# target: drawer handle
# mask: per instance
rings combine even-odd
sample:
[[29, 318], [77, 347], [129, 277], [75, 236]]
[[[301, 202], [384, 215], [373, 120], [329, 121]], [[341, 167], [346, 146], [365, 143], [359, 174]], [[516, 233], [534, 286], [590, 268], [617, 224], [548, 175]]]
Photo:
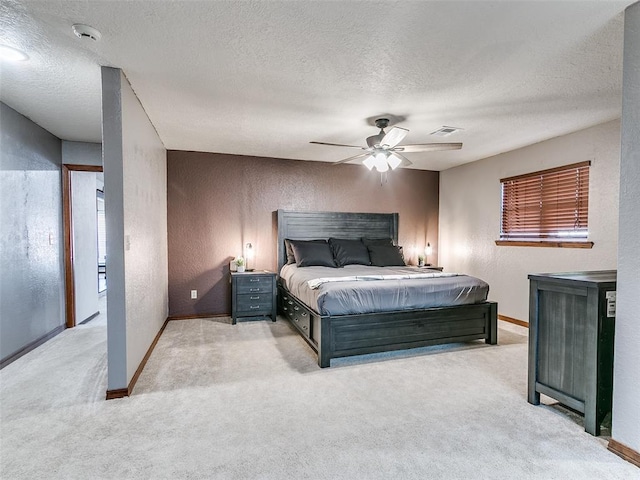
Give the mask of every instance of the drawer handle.
[[303, 317], [307, 316], [307, 313], [306, 312], [302, 312], [301, 314]]
[[294, 310], [298, 311], [299, 309], [299, 307], [298, 306], [294, 306]]
[[250, 306], [250, 309], [257, 309], [261, 306], [258, 305], [256, 306]]
[[290, 299], [286, 296], [284, 296], [283, 299], [284, 300], [286, 301]]
[[261, 297], [257, 296], [251, 296], [250, 299], [253, 300], [257, 300]]
[[288, 304], [291, 305], [294, 303], [292, 301], [288, 301]]
[[257, 292], [261, 289], [257, 288], [254, 288], [250, 289], [250, 292]]
[[299, 319], [297, 318], [294, 319], [296, 320], [294, 321], [299, 322]]
[[261, 280], [259, 279], [250, 279], [250, 282], [258, 282]]
[[302, 330], [307, 330], [308, 327], [306, 325], [302, 327], [304, 329]]
[[286, 311], [289, 309], [287, 307], [283, 307], [283, 310]]

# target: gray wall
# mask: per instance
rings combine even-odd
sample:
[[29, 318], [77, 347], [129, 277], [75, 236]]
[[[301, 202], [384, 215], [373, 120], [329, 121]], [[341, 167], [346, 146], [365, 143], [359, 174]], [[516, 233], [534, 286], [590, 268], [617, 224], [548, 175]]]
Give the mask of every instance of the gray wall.
[[124, 269], [124, 232], [123, 179], [122, 129], [121, 88], [121, 70], [102, 66], [103, 159], [107, 242], [107, 268], [109, 279], [107, 302], [108, 319], [107, 326], [108, 390], [124, 389], [128, 387], [126, 353], [126, 303]]
[[76, 325], [98, 312], [98, 290], [97, 267], [98, 258], [97, 237], [96, 172], [71, 171], [73, 232], [74, 246], [73, 262], [75, 298], [75, 311]]
[[640, 41], [640, 3], [636, 3], [625, 10], [625, 33], [623, 87], [622, 140], [620, 182], [617, 302], [615, 344], [612, 438], [640, 453], [640, 303], [637, 296], [640, 291], [640, 137]]
[[105, 199], [107, 226], [107, 269], [109, 273], [108, 316], [108, 390], [114, 390], [126, 388], [168, 315], [167, 234], [167, 217], [166, 150], [127, 80], [119, 69], [102, 66], [103, 104], [103, 132]]
[[78, 142], [70, 141], [62, 141], [62, 160], [64, 164], [87, 165], [102, 166], [102, 145], [98, 143]]
[[62, 327], [64, 323], [64, 294], [61, 189], [61, 143], [59, 139], [3, 103], [0, 103], [0, 318], [0, 359], [6, 359], [33, 342]]

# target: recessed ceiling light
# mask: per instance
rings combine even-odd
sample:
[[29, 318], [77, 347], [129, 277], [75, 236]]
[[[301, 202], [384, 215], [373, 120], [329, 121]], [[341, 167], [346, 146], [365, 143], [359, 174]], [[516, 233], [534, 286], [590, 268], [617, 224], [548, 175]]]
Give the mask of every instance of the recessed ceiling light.
[[450, 135], [455, 132], [461, 130], [462, 130], [462, 128], [446, 126], [444, 126], [439, 129], [430, 133], [430, 135], [438, 136], [442, 137]]
[[80, 24], [73, 24], [72, 27], [73, 32], [78, 38], [83, 39], [87, 39], [95, 41], [99, 41], [101, 38], [101, 33], [96, 29], [88, 25]]
[[0, 45], [0, 59], [15, 62], [21, 61], [25, 61], [29, 59], [29, 56], [25, 53], [19, 50], [9, 46], [5, 45]]

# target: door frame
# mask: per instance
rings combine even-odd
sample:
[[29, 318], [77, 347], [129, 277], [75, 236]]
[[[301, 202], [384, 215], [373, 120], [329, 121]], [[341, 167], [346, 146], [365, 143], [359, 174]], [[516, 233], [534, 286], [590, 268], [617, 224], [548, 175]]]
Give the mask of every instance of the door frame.
[[73, 262], [74, 258], [73, 229], [72, 202], [71, 171], [97, 172], [103, 172], [103, 167], [94, 165], [85, 165], [63, 164], [62, 169], [63, 217], [64, 245], [65, 298], [65, 322], [67, 328], [72, 328], [76, 326], [75, 303], [75, 284]]

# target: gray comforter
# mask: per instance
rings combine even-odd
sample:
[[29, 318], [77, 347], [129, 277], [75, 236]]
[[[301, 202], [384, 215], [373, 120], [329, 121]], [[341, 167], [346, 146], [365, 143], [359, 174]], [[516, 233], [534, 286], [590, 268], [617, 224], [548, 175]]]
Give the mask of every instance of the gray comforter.
[[[341, 315], [404, 310], [478, 303], [487, 300], [489, 285], [480, 279], [466, 275], [445, 273], [413, 267], [372, 267], [357, 265], [349, 265], [342, 268], [316, 267], [303, 267], [299, 268], [295, 265], [285, 265], [280, 272], [281, 279], [291, 293], [321, 315]], [[375, 279], [374, 276], [383, 276], [383, 279]]]

